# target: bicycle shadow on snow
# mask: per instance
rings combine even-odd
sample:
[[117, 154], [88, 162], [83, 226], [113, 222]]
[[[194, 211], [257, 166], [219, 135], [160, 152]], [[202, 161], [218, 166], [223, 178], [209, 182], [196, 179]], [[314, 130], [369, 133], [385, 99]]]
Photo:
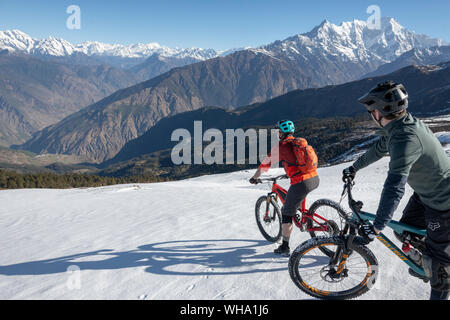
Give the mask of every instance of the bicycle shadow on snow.
[[185, 240], [162, 242], [140, 246], [135, 250], [116, 252], [110, 249], [106, 249], [65, 256], [57, 258], [0, 266], [0, 275], [12, 276], [23, 275], [40, 275], [62, 273], [66, 272], [70, 266], [76, 266], [81, 270], [111, 270], [142, 267], [149, 273], [163, 275], [179, 275], [192, 276], [245, 274], [283, 271], [287, 270], [287, 259], [275, 255], [270, 246], [270, 251], [260, 254], [258, 248], [271, 245], [268, 241], [236, 239], [228, 240]]

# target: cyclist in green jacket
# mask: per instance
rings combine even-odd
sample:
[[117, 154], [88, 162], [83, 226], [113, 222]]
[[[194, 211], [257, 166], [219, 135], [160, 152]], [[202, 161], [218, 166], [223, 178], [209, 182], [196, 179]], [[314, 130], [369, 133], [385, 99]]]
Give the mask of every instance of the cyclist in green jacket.
[[[408, 105], [408, 95], [403, 85], [391, 81], [380, 84], [359, 100], [366, 108], [371, 115], [373, 120], [381, 127], [380, 133], [381, 137], [375, 144], [350, 167], [344, 170], [344, 177], [354, 177], [357, 171], [364, 168], [389, 154], [390, 158], [388, 177], [385, 182], [375, 220], [373, 226], [366, 226], [365, 233], [367, 238], [371, 240], [384, 229], [386, 225], [391, 219], [405, 191], [406, 182], [412, 187], [414, 193], [403, 212], [403, 216], [400, 222], [428, 230], [425, 242], [425, 250], [422, 259], [422, 264], [432, 287], [430, 299], [448, 299], [450, 288], [449, 284], [450, 266], [450, 240], [449, 236], [450, 220], [450, 161], [438, 140], [427, 126], [421, 121], [406, 112]], [[406, 239], [408, 234], [396, 235], [401, 239]], [[410, 268], [410, 274], [417, 276], [413, 272]]]

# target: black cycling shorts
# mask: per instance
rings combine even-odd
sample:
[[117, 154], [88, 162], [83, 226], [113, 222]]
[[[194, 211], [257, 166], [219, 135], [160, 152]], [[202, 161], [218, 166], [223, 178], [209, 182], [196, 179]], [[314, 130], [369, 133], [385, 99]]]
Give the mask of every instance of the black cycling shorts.
[[[291, 186], [288, 191], [284, 205], [281, 211], [283, 218], [283, 223], [287, 223], [291, 222], [292, 218], [300, 207], [303, 201], [311, 191], [315, 190], [319, 186], [320, 180], [318, 176], [303, 181]], [[288, 220], [289, 222], [284, 222]]]

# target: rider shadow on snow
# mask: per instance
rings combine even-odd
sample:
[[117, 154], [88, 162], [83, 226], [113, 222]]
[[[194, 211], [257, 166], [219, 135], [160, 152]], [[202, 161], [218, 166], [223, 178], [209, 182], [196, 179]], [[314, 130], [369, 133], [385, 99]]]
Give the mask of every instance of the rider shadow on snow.
[[268, 245], [267, 241], [238, 239], [226, 240], [221, 240], [181, 240], [155, 243], [141, 246], [134, 250], [119, 252], [109, 249], [99, 250], [50, 259], [0, 266], [0, 275], [12, 276], [23, 275], [40, 275], [62, 273], [66, 272], [70, 266], [76, 266], [81, 270], [112, 270], [130, 268], [145, 267], [146, 272], [162, 275], [183, 275], [190, 276], [243, 274], [273, 272], [287, 270], [287, 260], [273, 254], [271, 245], [269, 251], [262, 254], [258, 253], [258, 248]]

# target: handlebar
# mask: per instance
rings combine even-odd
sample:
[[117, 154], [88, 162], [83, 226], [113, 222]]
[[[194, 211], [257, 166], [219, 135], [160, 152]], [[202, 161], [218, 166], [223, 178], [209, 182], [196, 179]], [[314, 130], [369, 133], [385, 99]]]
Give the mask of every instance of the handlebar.
[[257, 179], [257, 184], [259, 184], [265, 182], [271, 182], [275, 183], [279, 180], [284, 179], [288, 179], [288, 176], [285, 174], [280, 176], [267, 178], [261, 179]]

